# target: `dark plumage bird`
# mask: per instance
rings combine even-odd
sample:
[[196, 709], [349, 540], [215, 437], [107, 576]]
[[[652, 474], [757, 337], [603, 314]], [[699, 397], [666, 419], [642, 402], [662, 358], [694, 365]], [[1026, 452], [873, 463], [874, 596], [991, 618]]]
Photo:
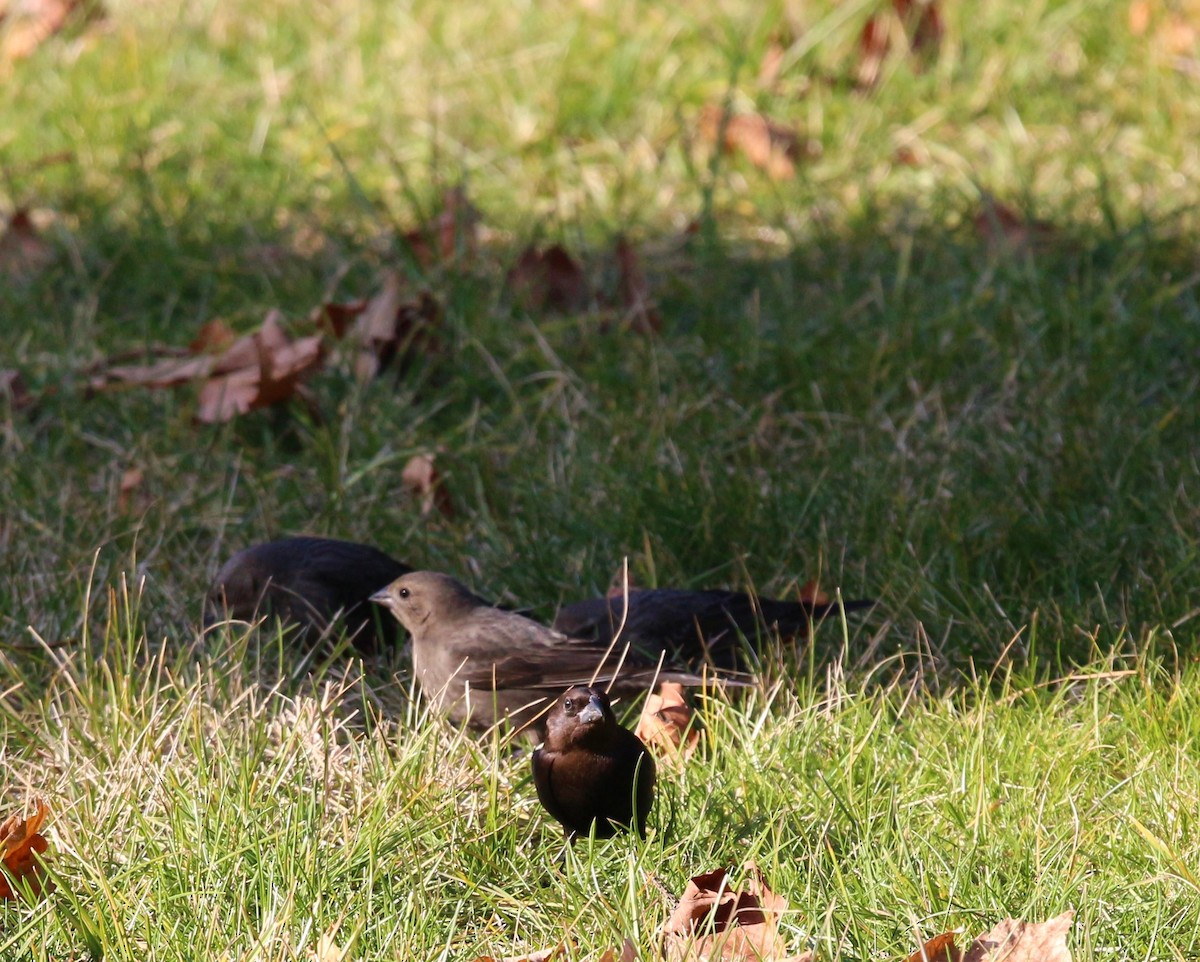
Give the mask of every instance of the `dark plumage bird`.
[[606, 694], [597, 688], [579, 686], [570, 688], [559, 699], [548, 716], [546, 740], [532, 755], [532, 770], [539, 800], [550, 815], [563, 825], [568, 840], [594, 831], [598, 838], [612, 837], [619, 829], [635, 828], [644, 839], [647, 818], [654, 800], [655, 764], [649, 752], [637, 735], [618, 724]]
[[298, 625], [305, 640], [312, 643], [341, 618], [356, 648], [367, 654], [397, 641], [397, 626], [366, 602], [372, 594], [412, 569], [369, 545], [316, 537], [292, 537], [251, 546], [235, 554], [218, 572], [206, 597], [205, 622], [210, 625], [226, 617], [248, 621], [270, 614], [286, 624]]
[[[633, 589], [628, 593], [629, 609], [621, 640], [646, 657], [655, 658], [665, 649], [668, 659], [695, 664], [702, 662], [726, 669], [743, 669], [742, 636], [752, 645], [762, 632], [775, 629], [783, 636], [807, 636], [810, 624], [839, 613], [839, 605], [763, 598], [728, 590]], [[621, 623], [625, 595], [618, 593], [612, 596], [588, 599], [561, 607], [554, 621], [554, 628], [566, 634], [607, 646]], [[846, 612], [870, 607], [875, 602], [867, 600], [844, 601]]]
[[[629, 656], [614, 679], [622, 653], [614, 650], [605, 661], [606, 647], [587, 640], [576, 640], [515, 612], [495, 608], [448, 575], [432, 572], [415, 572], [404, 575], [370, 598], [388, 608], [413, 636], [413, 669], [424, 692], [435, 708], [455, 721], [486, 730], [506, 717], [516, 728], [532, 725], [538, 732], [544, 729], [543, 713], [554, 693], [576, 684], [605, 683], [616, 693], [636, 693], [648, 687], [656, 676], [656, 663]], [[664, 671], [658, 678], [690, 685], [702, 684], [703, 679], [687, 673]]]

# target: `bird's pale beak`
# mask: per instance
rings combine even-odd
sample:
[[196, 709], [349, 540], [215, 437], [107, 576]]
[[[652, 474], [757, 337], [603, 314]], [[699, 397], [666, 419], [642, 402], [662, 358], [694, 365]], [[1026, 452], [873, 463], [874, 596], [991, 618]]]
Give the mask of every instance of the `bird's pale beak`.
[[390, 586], [386, 586], [368, 597], [368, 601], [383, 605], [388, 605], [391, 597], [389, 591]]
[[577, 717], [579, 721], [584, 724], [589, 724], [604, 720], [604, 712], [603, 705], [599, 698], [592, 696], [589, 700], [588, 704], [579, 712]]

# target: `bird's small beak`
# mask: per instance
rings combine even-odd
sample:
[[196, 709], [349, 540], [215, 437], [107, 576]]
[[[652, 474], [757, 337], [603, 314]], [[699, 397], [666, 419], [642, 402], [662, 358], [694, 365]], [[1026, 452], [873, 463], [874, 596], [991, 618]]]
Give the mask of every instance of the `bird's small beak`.
[[389, 586], [385, 586], [374, 593], [367, 599], [371, 602], [387, 606], [390, 600]]
[[578, 721], [584, 724], [589, 724], [604, 720], [604, 711], [602, 702], [597, 697], [593, 696], [589, 700], [588, 704], [577, 714]]

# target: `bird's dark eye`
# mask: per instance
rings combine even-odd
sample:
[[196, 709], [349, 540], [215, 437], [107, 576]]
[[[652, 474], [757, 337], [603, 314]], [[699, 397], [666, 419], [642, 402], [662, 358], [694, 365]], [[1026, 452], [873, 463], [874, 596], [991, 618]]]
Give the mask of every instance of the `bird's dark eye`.
[[564, 710], [569, 713], [573, 713], [575, 708], [574, 701], [569, 698], [564, 701]]
[[406, 587], [399, 588], [398, 594], [401, 599], [405, 599], [409, 598], [411, 594], [410, 590]]

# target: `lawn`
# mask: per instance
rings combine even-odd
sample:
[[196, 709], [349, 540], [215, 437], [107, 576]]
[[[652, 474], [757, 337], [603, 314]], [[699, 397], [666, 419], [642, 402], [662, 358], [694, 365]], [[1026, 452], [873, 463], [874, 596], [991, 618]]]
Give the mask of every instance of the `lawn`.
[[[4, 68], [0, 94], [0, 213], [32, 212], [39, 263], [0, 262], [0, 370], [19, 371], [31, 400], [0, 397], [0, 817], [44, 796], [57, 891], [32, 905], [0, 903], [0, 959], [300, 959], [332, 925], [359, 959], [470, 959], [571, 943], [569, 958], [590, 959], [629, 936], [646, 956], [689, 875], [754, 859], [791, 906], [783, 925], [794, 952], [814, 946], [820, 959], [904, 958], [922, 937], [962, 925], [968, 940], [1006, 916], [1041, 920], [1074, 909], [1074, 958], [1187, 958], [1199, 955], [1195, 591], [1200, 525], [1200, 304], [1196, 250], [1200, 196], [1200, 65], [1176, 4], [942, 2], [943, 36], [913, 55], [896, 43], [874, 86], [862, 85], [861, 30], [878, 3], [521, 4], [113, 1]], [[735, 586], [782, 597], [808, 581], [880, 604], [820, 632], [755, 691], [706, 705], [711, 748], [663, 783], [650, 838], [577, 846], [560, 866], [561, 835], [537, 805], [525, 756], [427, 718], [400, 660], [299, 659], [269, 631], [200, 633], [200, 598], [219, 561], [250, 542], [301, 531], [371, 542], [414, 565], [452, 572], [488, 596], [551, 618], [558, 603], [603, 592], [624, 557], [643, 586]], [[436, 346], [409, 352], [377, 377], [358, 377], [340, 342], [306, 383], [311, 397], [213, 424], [197, 422], [199, 386], [96, 388], [96, 373], [159, 344], [184, 349], [210, 320], [247, 334], [274, 310], [294, 337], [315, 335], [321, 306], [374, 296], [389, 271], [437, 305]], [[768, 117], [797, 137], [791, 178], [713, 146], [705, 117]], [[588, 291], [561, 310], [534, 303], [508, 277], [527, 245], [561, 245], [579, 265]], [[662, 328], [647, 334], [623, 309], [618, 237], [634, 251]], [[455, 188], [472, 203], [443, 256], [420, 257], [405, 236], [434, 222]], [[452, 511], [429, 510], [401, 479], [410, 458], [433, 453]]]

